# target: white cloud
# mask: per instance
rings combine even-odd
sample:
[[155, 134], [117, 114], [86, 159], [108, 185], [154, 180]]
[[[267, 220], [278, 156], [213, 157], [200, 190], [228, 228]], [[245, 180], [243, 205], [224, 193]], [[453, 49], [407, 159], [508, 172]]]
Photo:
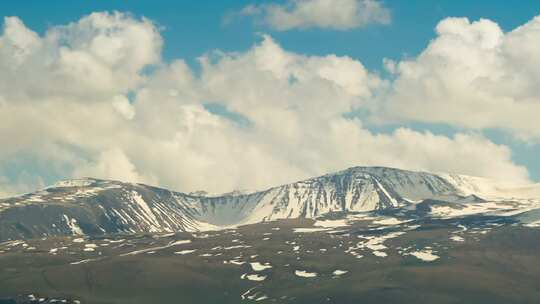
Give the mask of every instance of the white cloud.
[[14, 196], [26, 192], [30, 189], [34, 189], [32, 190], [43, 188], [45, 185], [41, 177], [37, 175], [32, 172], [22, 171], [18, 175], [15, 179], [0, 175], [0, 198]]
[[[508, 148], [491, 142], [480, 135], [464, 132], [451, 137], [403, 129], [388, 134], [369, 132], [360, 120], [344, 118], [351, 110], [364, 107], [388, 89], [389, 83], [369, 71], [357, 60], [342, 56], [309, 56], [286, 51], [270, 37], [264, 35], [263, 40], [244, 53], [217, 53], [201, 58], [201, 71], [196, 75], [181, 59], [163, 65], [160, 58], [161, 38], [152, 22], [120, 14], [95, 13], [69, 25], [52, 28], [41, 37], [34, 34], [17, 19], [9, 19], [15, 26], [6, 23], [6, 30], [0, 38], [0, 65], [10, 68], [0, 70], [0, 79], [27, 79], [2, 87], [0, 107], [0, 164], [23, 155], [60, 176], [69, 177], [91, 176], [149, 183], [184, 191], [203, 190], [222, 192], [238, 188], [263, 188], [357, 165], [380, 165], [423, 170], [452, 172], [508, 179], [527, 180], [527, 170], [513, 162]], [[219, 103], [228, 110], [244, 117], [250, 124], [243, 125], [222, 115], [210, 113], [203, 105], [207, 102]], [[86, 59], [70, 69], [61, 56], [63, 52], [73, 52]], [[109, 50], [93, 50], [96, 39], [114, 39]], [[7, 176], [9, 180], [1, 183], [0, 188], [11, 188], [21, 180], [18, 176]], [[141, 71], [149, 63], [157, 66], [144, 77]], [[16, 191], [31, 190], [36, 183], [24, 183]], [[107, 81], [88, 79], [88, 75], [103, 74]], [[22, 52], [15, 55], [13, 47], [15, 39]], [[125, 96], [130, 92], [134, 94], [131, 103]]]
[[433, 123], [445, 123], [464, 128], [481, 129], [496, 128], [510, 131], [525, 139], [536, 140], [540, 139], [540, 124], [537, 117], [540, 110], [540, 16], [508, 33], [504, 33], [496, 23], [483, 19], [471, 22], [465, 18], [446, 18], [437, 25], [437, 36], [418, 57], [397, 62], [386, 62], [396, 78], [392, 86], [392, 90], [385, 102], [379, 102], [377, 115], [387, 116], [386, 119], [419, 121]]
[[251, 16], [262, 19], [262, 22], [277, 30], [282, 31], [294, 29], [323, 28], [338, 30], [346, 30], [364, 26], [368, 24], [386, 24], [390, 23], [391, 17], [390, 11], [382, 5], [382, 3], [376, 0], [288, 0], [283, 4], [273, 4], [249, 5], [242, 9], [239, 14]]
[[156, 179], [153, 177], [142, 176], [138, 173], [136, 168], [125, 153], [120, 148], [112, 148], [99, 154], [98, 158], [93, 162], [88, 163], [76, 168], [74, 174], [75, 176], [94, 177], [98, 177], [106, 179], [110, 179], [131, 182], [147, 183], [152, 184], [156, 183]]
[[126, 97], [122, 95], [118, 95], [113, 98], [112, 104], [113, 106], [118, 112], [120, 114], [126, 119], [129, 120], [133, 119], [135, 115], [135, 111], [133, 107], [130, 103], [127, 97]]
[[156, 28], [148, 19], [137, 20], [125, 14], [119, 13], [93, 13], [74, 23], [50, 28], [42, 38], [29, 29], [16, 17], [5, 17], [4, 33], [0, 39], [0, 89], [3, 98], [39, 102], [43, 97], [75, 100], [81, 99], [86, 101], [91, 98], [98, 101], [108, 97], [112, 94], [121, 94], [133, 89], [143, 80], [143, 76], [139, 73], [142, 68], [150, 64], [155, 64], [159, 62], [162, 40]]

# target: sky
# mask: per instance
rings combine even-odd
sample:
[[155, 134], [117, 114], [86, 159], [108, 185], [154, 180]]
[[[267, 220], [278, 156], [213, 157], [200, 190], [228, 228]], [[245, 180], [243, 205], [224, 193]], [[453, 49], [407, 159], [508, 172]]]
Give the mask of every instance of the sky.
[[540, 88], [540, 4], [536, 1], [519, 1], [509, 6], [507, 1], [393, 1], [355, 0], [205, 1], [8, 1], [1, 2], [0, 71], [0, 197], [31, 191], [63, 179], [89, 176], [147, 183], [188, 192], [202, 189], [217, 193], [238, 189], [261, 189], [358, 165], [376, 165], [473, 175], [522, 182], [540, 182]]

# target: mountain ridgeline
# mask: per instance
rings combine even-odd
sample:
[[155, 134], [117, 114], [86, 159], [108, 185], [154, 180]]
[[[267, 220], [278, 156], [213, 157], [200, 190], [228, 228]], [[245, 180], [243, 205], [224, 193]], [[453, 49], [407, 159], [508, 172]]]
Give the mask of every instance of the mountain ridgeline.
[[88, 178], [64, 181], [37, 192], [0, 200], [0, 241], [14, 239], [69, 235], [98, 235], [118, 233], [159, 233], [185, 231], [191, 232], [218, 229], [226, 227], [289, 218], [314, 218], [331, 213], [347, 213], [401, 209], [427, 200], [457, 204], [464, 201], [480, 199], [473, 189], [480, 189], [468, 177], [417, 172], [381, 167], [355, 167], [343, 171], [248, 194], [229, 194], [218, 196], [180, 193], [145, 185]]

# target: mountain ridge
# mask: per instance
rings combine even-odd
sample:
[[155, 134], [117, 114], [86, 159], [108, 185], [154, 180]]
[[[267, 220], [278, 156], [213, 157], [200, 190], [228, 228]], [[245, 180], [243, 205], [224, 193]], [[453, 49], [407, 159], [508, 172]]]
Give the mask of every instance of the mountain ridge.
[[[138, 185], [180, 193], [196, 197], [212, 197], [233, 196], [248, 195], [259, 192], [263, 192], [289, 185], [341, 174], [353, 171], [368, 172], [373, 172], [373, 170], [390, 171], [396, 171], [411, 174], [422, 174], [435, 175], [447, 178], [471, 180], [472, 179], [481, 180], [496, 184], [498, 183], [503, 185], [503, 187], [509, 187], [513, 188], [522, 187], [527, 188], [531, 187], [536, 188], [540, 188], [540, 183], [533, 182], [525, 183], [509, 183], [505, 181], [499, 181], [483, 177], [463, 174], [440, 172], [432, 172], [424, 170], [418, 170], [403, 169], [394, 167], [378, 166], [354, 166], [345, 169], [305, 179], [298, 180], [291, 182], [265, 188], [248, 190], [244, 189], [234, 189], [230, 191], [221, 193], [213, 193], [202, 189], [195, 191], [172, 190], [166, 187], [135, 182], [126, 182], [121, 180], [96, 178], [91, 176], [86, 177], [67, 179], [61, 180], [53, 184], [42, 189], [42, 190], [54, 187], [60, 187], [73, 181], [81, 181], [88, 180], [113, 182]], [[0, 198], [0, 201], [11, 198], [26, 195], [30, 193], [24, 193], [15, 196]], [[540, 193], [536, 194], [540, 197]], [[463, 191], [463, 188], [458, 189]]]
[[[458, 210], [465, 209], [482, 201], [501, 200], [501, 192], [497, 183], [463, 175], [437, 174], [382, 167], [352, 167], [344, 170], [251, 193], [230, 193], [219, 196], [195, 195], [142, 184], [91, 178], [65, 180], [36, 192], [0, 200], [0, 240], [65, 235], [95, 235], [117, 233], [159, 233], [183, 231], [202, 231], [290, 218], [316, 218], [334, 213], [396, 212], [410, 216], [425, 216], [425, 210], [448, 208]], [[416, 210], [416, 206], [423, 206], [422, 212]], [[418, 205], [427, 200], [426, 204]]]

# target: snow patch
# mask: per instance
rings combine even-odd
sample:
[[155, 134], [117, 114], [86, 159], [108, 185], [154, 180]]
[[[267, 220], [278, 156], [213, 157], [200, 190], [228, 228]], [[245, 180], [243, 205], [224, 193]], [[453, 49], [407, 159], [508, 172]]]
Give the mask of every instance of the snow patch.
[[389, 226], [397, 225], [413, 221], [411, 220], [400, 220], [396, 218], [392, 217], [387, 217], [389, 218], [384, 218], [380, 220], [374, 221], [373, 223], [378, 225]]
[[333, 271], [332, 275], [333, 274], [335, 276], [340, 276], [345, 274], [349, 272], [346, 270], [338, 270], [340, 269]]
[[414, 256], [417, 258], [423, 261], [430, 262], [434, 261], [440, 258], [439, 256], [435, 255], [431, 249], [423, 249], [425, 250], [410, 252], [406, 254]]
[[310, 272], [302, 270], [295, 270], [295, 275], [299, 277], [308, 278], [312, 278], [317, 276], [318, 274], [315, 272]]
[[193, 253], [197, 251], [196, 249], [191, 249], [193, 250], [185, 250], [174, 252], [174, 254], [179, 255], [184, 255]]
[[171, 242], [171, 246], [175, 246], [180, 245], [187, 244], [191, 243], [191, 240], [180, 240], [176, 241], [172, 243]]
[[535, 228], [540, 227], [540, 220], [538, 221], [537, 221], [532, 222], [528, 223], [522, 225], [526, 227]]
[[54, 184], [50, 187], [48, 188], [59, 187], [86, 187], [91, 185], [96, 181], [89, 179], [70, 179], [72, 180], [68, 180], [60, 181]]
[[454, 235], [455, 236], [451, 236], [450, 239], [451, 240], [457, 242], [464, 242], [465, 240], [464, 238], [460, 236]]
[[349, 226], [347, 219], [342, 219], [338, 220], [319, 220], [314, 223], [314, 226], [326, 228], [333, 228]]
[[294, 232], [297, 233], [307, 233], [322, 232], [327, 231], [330, 229], [328, 228], [294, 228]]
[[252, 281], [263, 281], [265, 280], [267, 276], [263, 275], [255, 274], [243, 274], [241, 277], [241, 279], [246, 279]]
[[158, 220], [152, 210], [145, 201], [139, 193], [135, 191], [132, 191], [131, 195], [133, 202], [134, 202], [139, 206], [143, 213], [150, 227], [150, 232], [157, 232], [161, 231], [159, 229], [160, 225]]
[[77, 221], [75, 218], [71, 219], [66, 215], [64, 213], [63, 218], [64, 220], [71, 231], [73, 235], [84, 235], [84, 234], [81, 228], [78, 226]]
[[262, 264], [258, 262], [252, 262], [250, 264], [253, 270], [254, 271], [258, 272], [262, 271], [266, 269], [272, 268], [272, 266], [268, 263]]

